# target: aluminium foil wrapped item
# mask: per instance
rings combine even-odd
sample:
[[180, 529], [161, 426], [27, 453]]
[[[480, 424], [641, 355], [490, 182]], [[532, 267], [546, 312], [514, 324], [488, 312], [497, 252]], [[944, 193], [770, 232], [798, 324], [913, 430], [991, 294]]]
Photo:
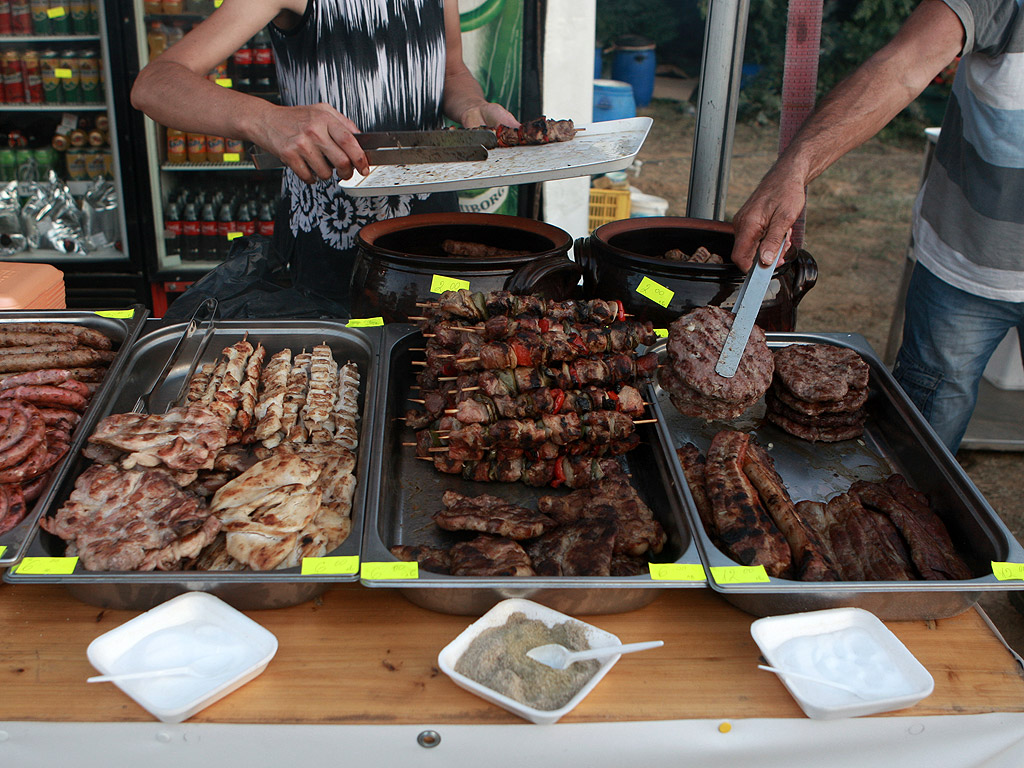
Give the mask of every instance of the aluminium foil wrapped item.
[[24, 250], [27, 244], [20, 216], [20, 208], [17, 191], [19, 186], [15, 180], [0, 186], [0, 258], [7, 258]]
[[118, 200], [116, 188], [112, 180], [99, 178], [92, 183], [81, 200], [81, 209], [83, 216], [87, 250], [99, 250], [110, 246], [119, 238], [118, 215]]
[[49, 249], [66, 254], [83, 254], [87, 252], [82, 213], [77, 206], [68, 186], [51, 170], [48, 180], [37, 184], [34, 192], [22, 208], [22, 220], [29, 247], [36, 249]]

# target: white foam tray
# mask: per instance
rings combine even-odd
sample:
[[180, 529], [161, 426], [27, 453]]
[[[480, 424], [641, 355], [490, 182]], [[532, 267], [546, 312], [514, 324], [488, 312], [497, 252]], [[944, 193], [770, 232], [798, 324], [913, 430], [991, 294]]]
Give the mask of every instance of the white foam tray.
[[366, 177], [356, 173], [349, 179], [338, 182], [350, 196], [365, 196], [430, 193], [522, 184], [599, 174], [628, 168], [640, 150], [653, 122], [651, 117], [635, 117], [594, 123], [578, 127], [585, 129], [570, 141], [537, 146], [527, 146], [491, 149], [487, 161], [436, 163], [406, 165], [374, 166]]

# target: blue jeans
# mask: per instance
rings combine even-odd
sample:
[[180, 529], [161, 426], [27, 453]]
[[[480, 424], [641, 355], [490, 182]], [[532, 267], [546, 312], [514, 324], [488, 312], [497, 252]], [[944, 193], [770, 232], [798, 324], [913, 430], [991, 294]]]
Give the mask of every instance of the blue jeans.
[[893, 372], [896, 379], [950, 451], [955, 453], [964, 435], [976, 403], [981, 376], [993, 352], [1010, 329], [1016, 327], [1024, 345], [1024, 303], [991, 300], [968, 293], [948, 284], [917, 263], [908, 286], [902, 344], [897, 356]]

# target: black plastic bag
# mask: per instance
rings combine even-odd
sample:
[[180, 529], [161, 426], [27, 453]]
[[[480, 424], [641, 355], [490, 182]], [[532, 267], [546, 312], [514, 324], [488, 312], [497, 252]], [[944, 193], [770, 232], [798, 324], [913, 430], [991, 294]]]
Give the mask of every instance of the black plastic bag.
[[273, 249], [271, 239], [258, 234], [234, 240], [227, 259], [193, 284], [172, 303], [164, 317], [167, 322], [187, 321], [199, 305], [208, 298], [216, 298], [219, 303], [219, 319], [276, 318], [314, 319], [331, 318], [348, 318], [348, 312], [341, 304], [290, 287], [287, 265]]

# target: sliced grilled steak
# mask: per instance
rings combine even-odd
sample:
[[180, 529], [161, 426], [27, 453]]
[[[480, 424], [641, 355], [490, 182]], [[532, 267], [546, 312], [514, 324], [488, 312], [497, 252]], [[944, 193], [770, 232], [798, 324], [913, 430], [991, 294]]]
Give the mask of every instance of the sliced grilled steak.
[[537, 576], [609, 576], [617, 529], [616, 523], [611, 520], [582, 520], [561, 526], [528, 544], [526, 548]]
[[433, 517], [434, 522], [443, 529], [451, 531], [463, 530], [494, 534], [515, 540], [529, 539], [539, 536], [557, 524], [553, 519], [539, 512], [514, 505], [495, 496], [484, 494], [474, 497], [464, 496], [453, 491], [446, 491], [441, 499], [446, 509], [437, 512]]
[[813, 402], [842, 400], [851, 391], [866, 388], [869, 381], [869, 366], [853, 349], [827, 344], [793, 344], [774, 351], [776, 378], [793, 394], [799, 399]]
[[470, 541], [456, 544], [449, 551], [451, 575], [462, 576], [494, 577], [513, 576], [536, 576], [528, 555], [518, 543], [509, 539], [489, 536], [480, 536]]

